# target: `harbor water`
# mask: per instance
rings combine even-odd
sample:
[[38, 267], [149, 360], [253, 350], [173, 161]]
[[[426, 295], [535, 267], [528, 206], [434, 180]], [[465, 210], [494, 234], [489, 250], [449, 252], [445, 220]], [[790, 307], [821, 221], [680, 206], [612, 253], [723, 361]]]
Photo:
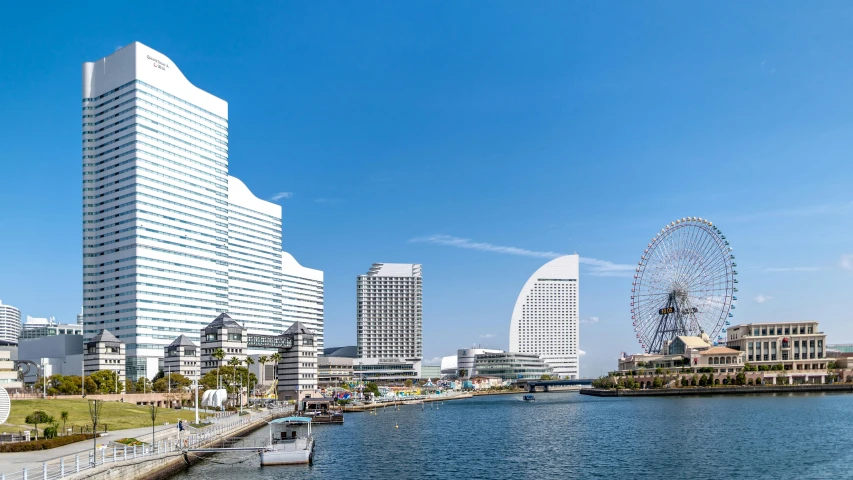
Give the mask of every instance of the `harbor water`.
[[[801, 394], [660, 398], [599, 398], [580, 395], [575, 392], [536, 393], [534, 402], [523, 402], [521, 394], [485, 396], [441, 403], [381, 408], [375, 413], [347, 413], [345, 425], [317, 425], [313, 430], [317, 445], [313, 466], [260, 467], [257, 454], [247, 452], [216, 454], [173, 478], [216, 480], [372, 478], [417, 479], [474, 478], [538, 479], [547, 478], [757, 478], [853, 478], [853, 394]], [[259, 439], [269, 434], [263, 428], [251, 434]]]

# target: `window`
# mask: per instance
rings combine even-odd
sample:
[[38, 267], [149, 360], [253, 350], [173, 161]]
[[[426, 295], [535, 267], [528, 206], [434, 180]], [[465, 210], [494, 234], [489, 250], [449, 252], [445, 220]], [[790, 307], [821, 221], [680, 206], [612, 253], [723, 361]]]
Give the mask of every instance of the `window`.
[[242, 335], [239, 333], [229, 333], [228, 336], [228, 340], [231, 341], [242, 341]]
[[206, 336], [206, 341], [217, 341], [218, 339], [218, 335], [215, 333], [207, 333]]

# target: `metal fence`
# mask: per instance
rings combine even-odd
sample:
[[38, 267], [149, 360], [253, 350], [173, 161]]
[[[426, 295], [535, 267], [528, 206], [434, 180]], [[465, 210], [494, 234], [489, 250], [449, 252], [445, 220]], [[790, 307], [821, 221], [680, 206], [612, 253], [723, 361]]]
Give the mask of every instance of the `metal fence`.
[[236, 415], [217, 419], [216, 423], [197, 429], [191, 427], [183, 433], [164, 434], [153, 444], [144, 444], [140, 446], [120, 446], [115, 443], [111, 446], [100, 446], [95, 450], [68, 456], [46, 462], [37, 468], [25, 468], [19, 471], [0, 474], [0, 480], [47, 480], [64, 478], [105, 465], [118, 466], [161, 458], [181, 455], [185, 449], [201, 448], [211, 442], [224, 439], [229, 434], [259, 420], [266, 420], [292, 409], [291, 405], [262, 412], [257, 412], [246, 415]]

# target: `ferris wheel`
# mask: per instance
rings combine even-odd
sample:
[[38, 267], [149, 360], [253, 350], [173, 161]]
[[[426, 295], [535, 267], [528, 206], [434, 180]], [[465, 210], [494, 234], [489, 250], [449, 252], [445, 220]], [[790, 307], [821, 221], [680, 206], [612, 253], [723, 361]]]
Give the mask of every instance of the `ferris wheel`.
[[684, 335], [695, 336], [706, 334], [714, 344], [724, 343], [724, 335], [732, 317], [738, 284], [735, 259], [725, 235], [706, 218], [687, 217], [673, 221], [658, 232], [647, 246], [636, 268], [631, 291], [631, 316], [638, 341], [646, 353], [659, 353], [665, 341]]

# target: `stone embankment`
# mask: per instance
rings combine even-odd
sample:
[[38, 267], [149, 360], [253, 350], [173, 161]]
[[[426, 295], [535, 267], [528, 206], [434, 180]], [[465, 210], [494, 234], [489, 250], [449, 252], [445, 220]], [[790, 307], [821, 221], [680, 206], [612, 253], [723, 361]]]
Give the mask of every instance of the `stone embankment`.
[[778, 385], [756, 386], [708, 387], [694, 387], [678, 388], [646, 389], [635, 390], [629, 389], [603, 389], [587, 388], [580, 390], [580, 394], [603, 397], [637, 397], [660, 396], [695, 396], [761, 394], [795, 393], [814, 392], [853, 392], [853, 384], [805, 384], [803, 385]]
[[404, 400], [382, 400], [367, 404], [348, 404], [343, 407], [344, 412], [361, 412], [386, 407], [393, 407], [397, 405], [418, 405], [422, 403], [436, 402], [440, 402], [452, 400], [459, 400], [473, 397], [470, 393], [462, 393], [458, 394], [434, 395], [415, 398], [408, 398]]

